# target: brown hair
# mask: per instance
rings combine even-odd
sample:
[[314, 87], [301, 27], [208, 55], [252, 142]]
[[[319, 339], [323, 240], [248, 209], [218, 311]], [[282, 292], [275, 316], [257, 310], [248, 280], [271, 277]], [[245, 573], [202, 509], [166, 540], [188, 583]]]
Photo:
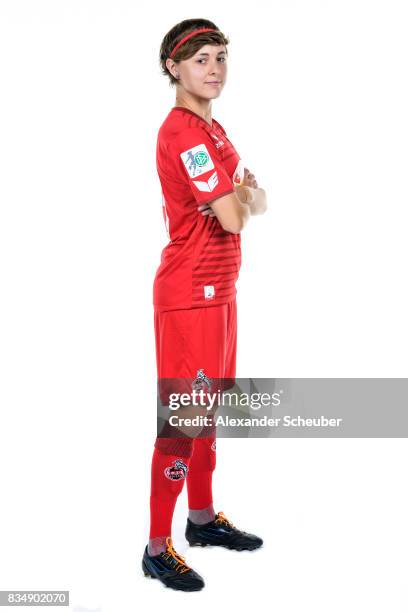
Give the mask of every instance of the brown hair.
[[170, 79], [170, 85], [174, 85], [178, 82], [169, 71], [166, 65], [166, 61], [169, 57], [176, 44], [185, 36], [191, 32], [201, 28], [213, 28], [218, 31], [212, 32], [202, 32], [191, 38], [180, 46], [172, 58], [176, 63], [190, 58], [202, 47], [207, 44], [216, 45], [229, 45], [229, 40], [218, 28], [213, 22], [205, 19], [189, 19], [176, 24], [164, 37], [160, 49], [160, 64], [162, 74]]

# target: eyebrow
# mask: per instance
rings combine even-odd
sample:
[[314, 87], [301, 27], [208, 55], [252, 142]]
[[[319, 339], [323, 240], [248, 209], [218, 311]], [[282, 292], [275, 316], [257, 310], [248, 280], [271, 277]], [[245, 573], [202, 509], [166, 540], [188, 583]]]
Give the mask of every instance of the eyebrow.
[[[207, 53], [199, 53], [198, 56], [209, 56], [209, 54]], [[226, 54], [226, 51], [221, 51], [216, 55], [225, 54]]]

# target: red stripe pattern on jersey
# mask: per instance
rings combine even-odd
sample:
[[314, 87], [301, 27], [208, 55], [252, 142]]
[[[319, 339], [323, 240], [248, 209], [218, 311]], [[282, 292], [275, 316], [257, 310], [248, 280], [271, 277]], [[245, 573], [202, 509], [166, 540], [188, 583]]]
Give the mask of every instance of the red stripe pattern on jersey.
[[200, 204], [205, 204], [234, 191], [234, 185], [242, 181], [243, 175], [243, 165], [238, 154], [227, 136], [223, 127], [213, 118], [211, 126], [201, 117], [189, 109], [174, 106], [160, 128], [157, 141], [157, 169], [162, 189], [163, 218], [170, 241], [162, 251], [161, 261], [156, 273], [153, 290], [154, 308], [160, 311], [216, 305], [229, 302], [236, 296], [236, 284], [241, 264], [241, 252], [240, 235], [224, 231], [216, 217], [203, 216], [197, 209]]

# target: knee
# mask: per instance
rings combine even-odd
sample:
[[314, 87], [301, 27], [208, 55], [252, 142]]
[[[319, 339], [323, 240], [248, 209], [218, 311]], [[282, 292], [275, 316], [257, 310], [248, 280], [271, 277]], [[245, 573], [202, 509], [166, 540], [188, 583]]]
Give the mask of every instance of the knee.
[[187, 458], [191, 458], [193, 451], [193, 446], [194, 440], [191, 438], [163, 438], [157, 437], [154, 446], [162, 453], [168, 455], [178, 455]]

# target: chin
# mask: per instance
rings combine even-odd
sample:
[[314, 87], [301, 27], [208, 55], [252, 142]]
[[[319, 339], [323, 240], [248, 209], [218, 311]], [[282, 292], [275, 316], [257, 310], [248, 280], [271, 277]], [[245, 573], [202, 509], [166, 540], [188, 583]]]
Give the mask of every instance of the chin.
[[208, 92], [205, 92], [205, 95], [201, 96], [208, 100], [212, 100], [217, 98], [220, 97], [222, 90], [212, 92], [209, 96]]

